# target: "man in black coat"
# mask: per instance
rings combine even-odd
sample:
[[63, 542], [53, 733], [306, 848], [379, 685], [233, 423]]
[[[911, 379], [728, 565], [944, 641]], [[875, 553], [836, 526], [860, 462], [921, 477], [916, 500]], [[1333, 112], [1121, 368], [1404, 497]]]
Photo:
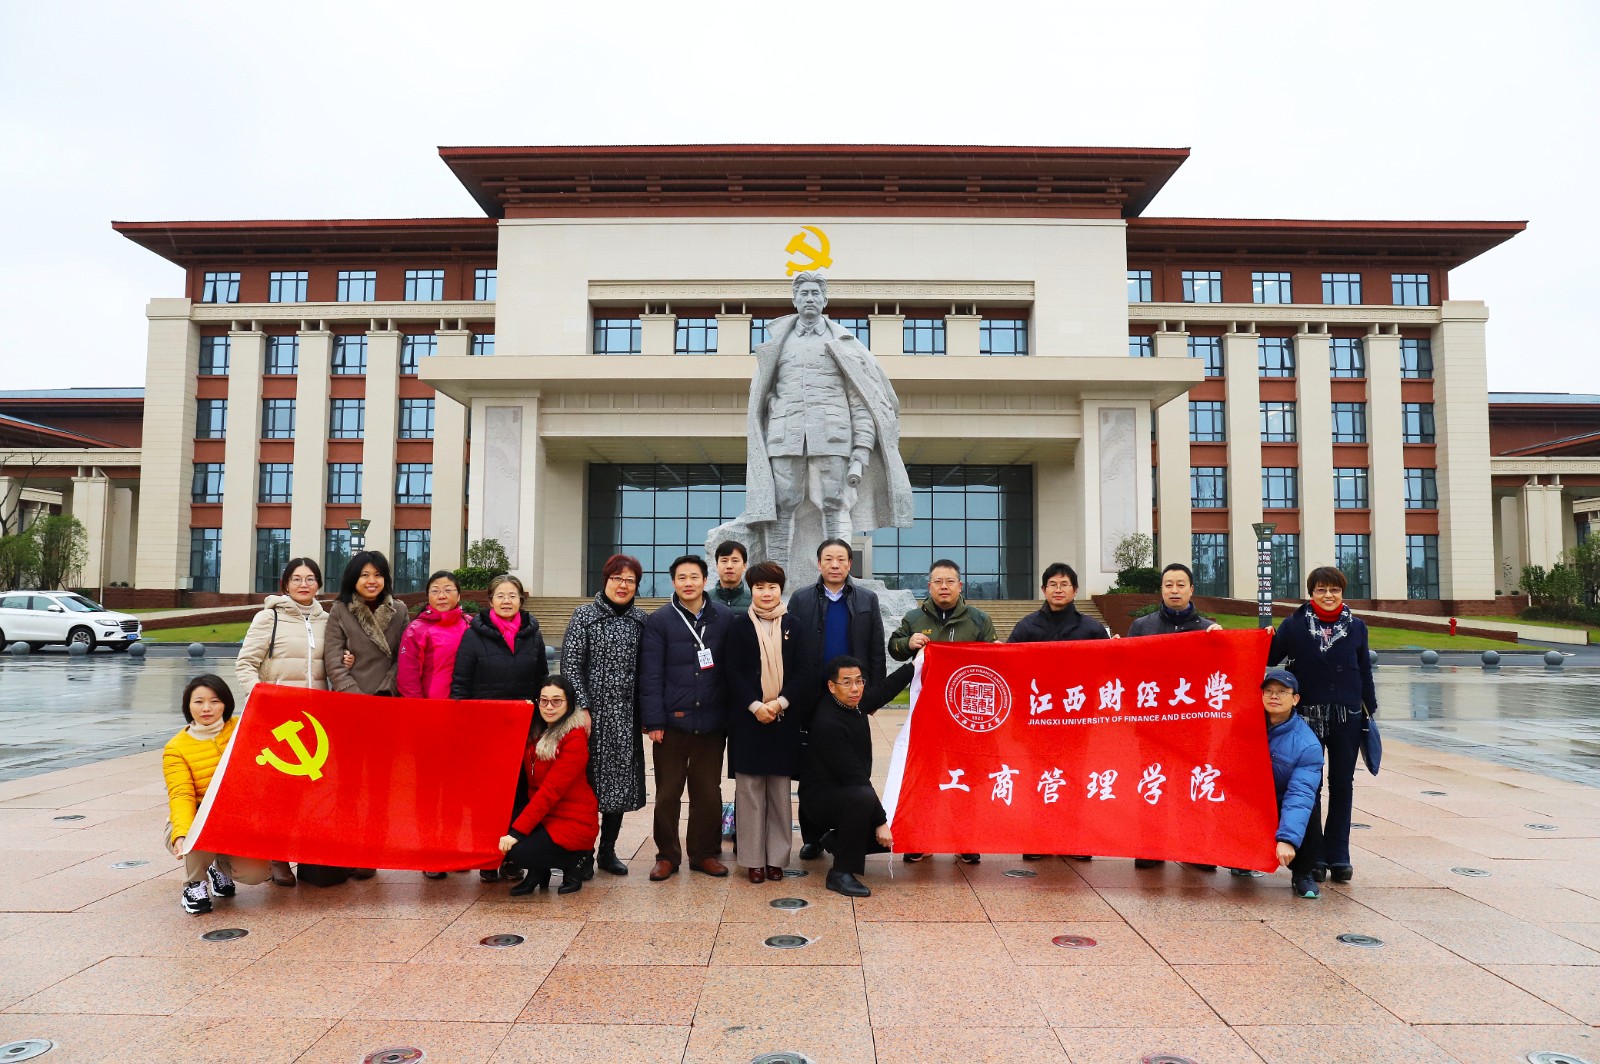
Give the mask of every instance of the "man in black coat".
[[677, 872], [684, 856], [678, 832], [682, 796], [687, 784], [689, 807], [686, 841], [690, 867], [712, 876], [727, 876], [728, 869], [721, 861], [721, 774], [726, 733], [725, 644], [733, 615], [724, 605], [706, 599], [707, 565], [701, 556], [686, 555], [674, 560], [670, 570], [676, 595], [646, 620], [640, 647], [640, 702], [644, 731], [652, 743], [656, 788], [654, 829], [657, 857], [649, 878], [659, 883]]
[[867, 853], [886, 852], [892, 844], [885, 811], [872, 785], [872, 740], [869, 716], [905, 689], [915, 672], [911, 664], [904, 665], [880, 684], [869, 689], [859, 659], [840, 655], [825, 666], [828, 694], [818, 703], [812, 722], [800, 783], [800, 801], [809, 807], [824, 835], [823, 842], [835, 857], [826, 879], [826, 888], [850, 897], [870, 897], [871, 890], [859, 880]]
[[[799, 708], [803, 728], [808, 723], [815, 705], [829, 696], [821, 678], [824, 664], [846, 654], [862, 663], [863, 676], [869, 688], [882, 684], [886, 671], [885, 635], [879, 600], [874, 592], [851, 581], [852, 553], [848, 543], [838, 538], [825, 540], [817, 549], [818, 580], [810, 586], [799, 588], [793, 593], [787, 608], [803, 641], [803, 662], [816, 681], [815, 698]], [[820, 835], [802, 801], [798, 816], [803, 844], [799, 854], [801, 860], [814, 860], [821, 856]]]

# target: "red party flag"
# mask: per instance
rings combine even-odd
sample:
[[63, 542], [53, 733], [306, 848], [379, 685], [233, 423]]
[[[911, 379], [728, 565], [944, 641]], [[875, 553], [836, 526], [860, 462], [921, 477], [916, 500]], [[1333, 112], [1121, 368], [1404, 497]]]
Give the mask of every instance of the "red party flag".
[[1010, 644], [934, 643], [926, 647], [910, 718], [894, 753], [885, 796], [896, 852], [1023, 852], [1170, 859], [1268, 871], [1275, 869], [1276, 800], [1260, 694], [1270, 633], [1257, 629], [1090, 642]]
[[232, 855], [354, 867], [430, 870], [498, 866], [498, 842], [508, 828], [533, 707], [522, 701], [458, 701], [388, 698], [310, 690], [262, 683], [254, 688], [189, 834], [188, 848]]

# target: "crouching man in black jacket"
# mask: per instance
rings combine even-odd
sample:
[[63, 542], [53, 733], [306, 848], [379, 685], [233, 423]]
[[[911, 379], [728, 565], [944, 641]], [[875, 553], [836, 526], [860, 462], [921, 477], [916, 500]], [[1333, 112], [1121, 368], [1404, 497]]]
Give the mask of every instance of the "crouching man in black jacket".
[[872, 785], [872, 743], [869, 716], [904, 690], [915, 672], [909, 663], [887, 676], [882, 684], [869, 691], [860, 660], [843, 654], [832, 659], [824, 669], [828, 692], [819, 702], [811, 723], [798, 796], [823, 834], [822, 845], [835, 856], [825, 882], [828, 889], [850, 897], [867, 897], [872, 891], [857, 878], [864, 873], [866, 854], [887, 852], [892, 843], [885, 811]]

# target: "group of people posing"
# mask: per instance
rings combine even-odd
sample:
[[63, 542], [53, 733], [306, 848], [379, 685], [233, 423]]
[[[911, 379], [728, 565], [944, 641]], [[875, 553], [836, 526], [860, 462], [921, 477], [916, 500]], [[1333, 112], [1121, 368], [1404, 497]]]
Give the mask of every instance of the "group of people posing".
[[[379, 551], [358, 552], [345, 568], [336, 601], [323, 609], [321, 570], [312, 558], [292, 558], [242, 643], [234, 671], [242, 699], [259, 682], [417, 699], [522, 699], [536, 704], [499, 868], [479, 871], [485, 881], [512, 880], [518, 896], [549, 887], [552, 869], [562, 872], [560, 894], [576, 891], [599, 870], [618, 877], [630, 872], [616, 850], [624, 814], [645, 806], [645, 739], [656, 783], [651, 881], [666, 881], [683, 868], [722, 878], [722, 784], [724, 765], [735, 782], [735, 860], [752, 884], [779, 880], [792, 855], [791, 787], [798, 778], [801, 861], [833, 854], [826, 886], [846, 896], [866, 896], [865, 857], [893, 848], [884, 808], [873, 787], [870, 715], [899, 695], [913, 678], [910, 663], [888, 672], [889, 658], [906, 663], [928, 642], [998, 642], [991, 618], [964, 599], [959, 565], [942, 559], [930, 568], [928, 598], [906, 615], [887, 642], [876, 594], [851, 579], [850, 545], [832, 538], [816, 549], [817, 579], [784, 598], [789, 575], [775, 562], [748, 565], [744, 545], [726, 541], [715, 552], [716, 577], [699, 555], [683, 555], [671, 564], [672, 598], [648, 615], [635, 601], [643, 570], [636, 558], [615, 554], [601, 567], [602, 587], [567, 624], [559, 675], [549, 672], [544, 639], [517, 577], [502, 574], [490, 581], [487, 609], [468, 616], [454, 574], [438, 571], [427, 581], [427, 605], [413, 620], [392, 592], [389, 563]], [[1277, 629], [1269, 660], [1284, 665], [1262, 682], [1280, 807], [1279, 855], [1305, 897], [1326, 874], [1342, 882], [1352, 876], [1348, 841], [1353, 780], [1363, 713], [1377, 710], [1363, 624], [1341, 602], [1346, 579], [1336, 568], [1318, 568], [1307, 581], [1312, 600]], [[187, 868], [181, 905], [191, 913], [210, 911], [212, 898], [231, 896], [236, 882], [328, 885], [375, 874], [372, 870], [260, 861], [181, 849], [233, 730], [234, 693], [220, 676], [192, 680], [182, 696], [186, 727], [167, 744], [163, 761], [171, 807], [164, 841]], [[1041, 608], [1015, 625], [1009, 642], [1104, 640], [1108, 631], [1076, 609], [1077, 574], [1056, 562], [1043, 572]], [[1191, 570], [1177, 563], [1162, 571], [1160, 609], [1134, 622], [1130, 637], [1215, 629], [1194, 609]], [[1319, 805], [1323, 748], [1329, 758], [1329, 801], [1325, 825]], [[686, 832], [678, 832], [685, 791], [689, 799]]]

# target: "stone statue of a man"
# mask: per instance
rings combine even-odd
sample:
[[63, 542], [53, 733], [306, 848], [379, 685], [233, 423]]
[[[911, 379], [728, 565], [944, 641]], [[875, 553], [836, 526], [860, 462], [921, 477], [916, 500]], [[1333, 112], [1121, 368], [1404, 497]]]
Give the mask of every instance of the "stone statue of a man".
[[[898, 397], [873, 356], [849, 331], [822, 315], [827, 303], [827, 280], [821, 273], [808, 271], [792, 278], [793, 301], [798, 313], [771, 321], [769, 340], [755, 349], [757, 363], [748, 401], [747, 509], [742, 521], [761, 533], [762, 546], [752, 550], [787, 567], [793, 547], [807, 555], [821, 539], [836, 537], [848, 540], [852, 533], [888, 526], [910, 527], [913, 517], [911, 489], [899, 450]], [[820, 513], [820, 528], [802, 518]], [[805, 541], [796, 540], [797, 515], [803, 515], [798, 526]]]

